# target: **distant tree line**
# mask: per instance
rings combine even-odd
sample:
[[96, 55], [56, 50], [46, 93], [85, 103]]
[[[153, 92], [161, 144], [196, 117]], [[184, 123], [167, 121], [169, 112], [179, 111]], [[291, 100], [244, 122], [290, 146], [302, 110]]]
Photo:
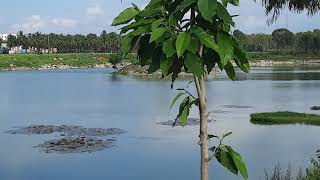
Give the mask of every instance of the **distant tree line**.
[[245, 49], [249, 52], [276, 52], [286, 54], [290, 53], [297, 54], [305, 54], [320, 55], [320, 29], [315, 30], [306, 32], [293, 33], [287, 29], [277, 29], [271, 34], [253, 34], [247, 35], [240, 31], [236, 29], [233, 33], [238, 39], [242, 45], [244, 49]]
[[[39, 32], [24, 34], [21, 30], [16, 36], [10, 35], [8, 38], [7, 44], [9, 48], [18, 46], [22, 46], [23, 49], [46, 49], [57, 48], [57, 53], [88, 53], [92, 52], [109, 53], [115, 53], [120, 52], [121, 44], [121, 35], [114, 32], [108, 33], [104, 30], [100, 35], [90, 33], [86, 35], [78, 34], [73, 35], [67, 34], [54, 34], [56, 33], [44, 34]], [[287, 29], [275, 29], [272, 34], [246, 34], [236, 29], [233, 33], [238, 39], [240, 43], [247, 52], [270, 52], [286, 54], [301, 54], [320, 55], [320, 29], [306, 32], [293, 33]], [[0, 38], [0, 44], [2, 41]]]
[[90, 33], [86, 35], [77, 34], [73, 35], [67, 34], [68, 35], [62, 34], [54, 34], [56, 33], [44, 34], [39, 32], [33, 33], [25, 34], [20, 30], [17, 35], [18, 36], [9, 35], [7, 43], [8, 47], [10, 48], [18, 46], [22, 46], [23, 49], [37, 49], [38, 51], [41, 49], [49, 49], [56, 48], [59, 53], [76, 53], [95, 52], [114, 53], [120, 51], [121, 37], [120, 35], [114, 32], [108, 33], [104, 31], [99, 35]]

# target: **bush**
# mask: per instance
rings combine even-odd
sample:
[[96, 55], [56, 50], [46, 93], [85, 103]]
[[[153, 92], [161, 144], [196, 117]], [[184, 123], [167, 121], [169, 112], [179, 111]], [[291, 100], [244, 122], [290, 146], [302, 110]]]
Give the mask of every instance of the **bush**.
[[114, 65], [118, 64], [122, 62], [122, 55], [119, 53], [115, 54], [111, 54], [109, 58], [109, 62], [113, 64]]

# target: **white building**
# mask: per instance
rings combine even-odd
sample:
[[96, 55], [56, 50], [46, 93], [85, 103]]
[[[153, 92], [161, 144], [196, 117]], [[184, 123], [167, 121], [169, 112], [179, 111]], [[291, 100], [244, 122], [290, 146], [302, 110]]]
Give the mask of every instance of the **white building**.
[[11, 34], [0, 34], [0, 39], [4, 40], [2, 41], [7, 41], [9, 36], [10, 35], [12, 35], [16, 37], [18, 35], [16, 34], [12, 34], [14, 33]]

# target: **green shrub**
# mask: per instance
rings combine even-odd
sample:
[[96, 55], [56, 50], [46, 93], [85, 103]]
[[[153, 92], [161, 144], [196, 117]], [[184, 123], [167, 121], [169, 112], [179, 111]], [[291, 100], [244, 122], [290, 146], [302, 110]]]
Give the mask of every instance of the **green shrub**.
[[109, 62], [113, 64], [114, 65], [118, 64], [122, 62], [122, 55], [119, 53], [115, 54], [111, 54], [109, 58]]

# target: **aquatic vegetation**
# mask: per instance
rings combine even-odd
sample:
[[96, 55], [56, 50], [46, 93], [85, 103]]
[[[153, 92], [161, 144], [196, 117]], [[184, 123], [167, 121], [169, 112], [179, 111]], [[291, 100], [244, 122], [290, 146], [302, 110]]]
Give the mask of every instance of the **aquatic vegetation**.
[[270, 125], [290, 124], [299, 124], [316, 125], [320, 125], [320, 115], [314, 114], [299, 113], [293, 112], [268, 112], [266, 113], [255, 113], [250, 115], [251, 117], [251, 121], [253, 124]]
[[7, 133], [12, 134], [23, 134], [30, 135], [34, 134], [39, 135], [44, 135], [56, 133], [60, 133], [60, 138], [47, 141], [34, 147], [39, 148], [41, 152], [50, 153], [57, 153], [61, 154], [70, 153], [80, 153], [89, 152], [89, 153], [103, 150], [112, 147], [115, 141], [114, 137], [110, 139], [103, 138], [112, 135], [119, 135], [127, 132], [121, 129], [113, 128], [106, 129], [100, 128], [84, 128], [80, 126], [63, 125], [59, 126], [47, 125], [33, 125], [28, 127], [7, 131]]
[[316, 111], [320, 110], [320, 106], [314, 106], [310, 108], [312, 109], [310, 110], [315, 110]]

